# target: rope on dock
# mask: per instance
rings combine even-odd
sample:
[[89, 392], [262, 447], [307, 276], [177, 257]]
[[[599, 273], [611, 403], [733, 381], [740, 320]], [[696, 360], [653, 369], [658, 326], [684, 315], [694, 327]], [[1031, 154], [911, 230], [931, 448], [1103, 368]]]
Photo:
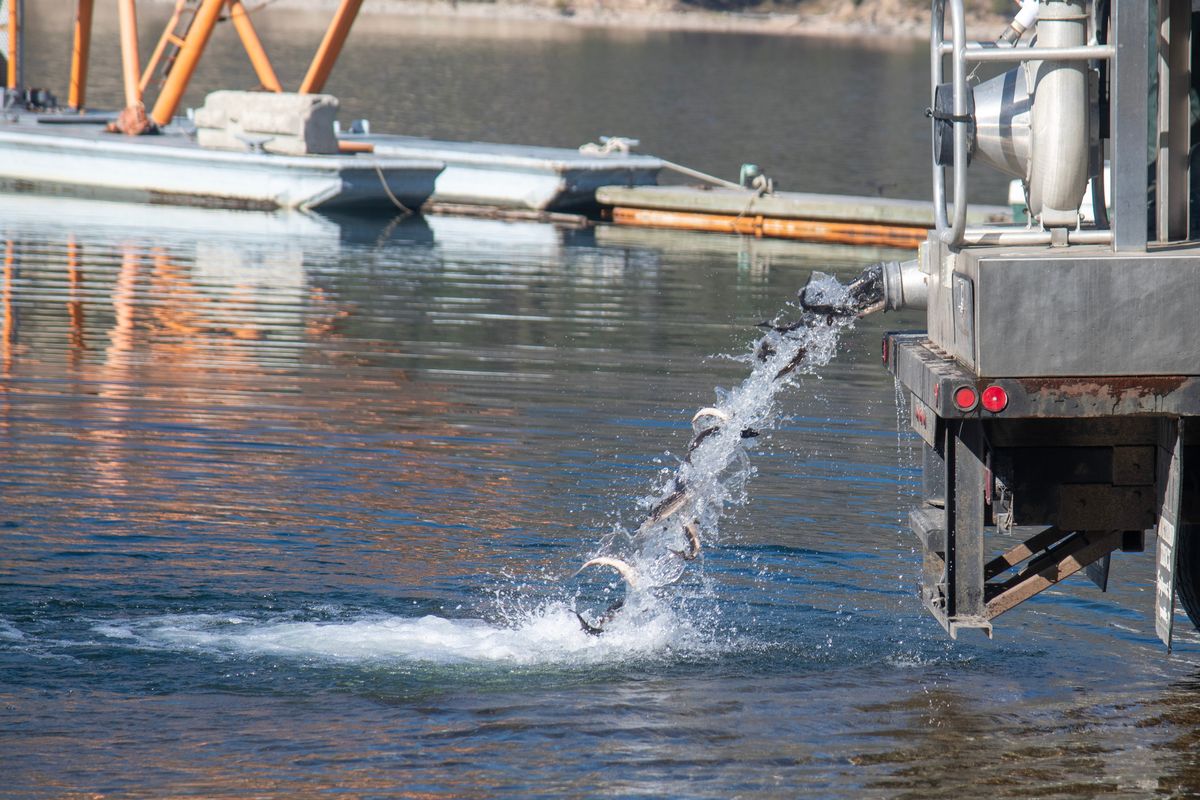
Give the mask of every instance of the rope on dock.
[[721, 187], [742, 191], [746, 188], [738, 183], [726, 180], [674, 162], [660, 159], [663, 165], [663, 167], [683, 175], [708, 182]]
[[[581, 154], [603, 156], [615, 154], [620, 155], [629, 155], [633, 147], [640, 144], [639, 140], [616, 136], [601, 136], [598, 143], [590, 142], [580, 146], [578, 149]], [[738, 190], [742, 190], [748, 187], [661, 158], [659, 160], [664, 168], [671, 170], [683, 175], [727, 188]], [[769, 188], [766, 193], [771, 193]]]

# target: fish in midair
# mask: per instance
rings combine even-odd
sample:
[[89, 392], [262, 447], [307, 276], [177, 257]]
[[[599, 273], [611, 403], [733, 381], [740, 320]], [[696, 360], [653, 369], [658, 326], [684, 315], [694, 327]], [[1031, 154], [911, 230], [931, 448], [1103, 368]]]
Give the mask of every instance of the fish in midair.
[[698, 521], [693, 521], [686, 524], [683, 529], [688, 541], [688, 550], [672, 550], [673, 553], [686, 561], [692, 561], [698, 556], [701, 550], [701, 542], [699, 532]]
[[688, 498], [686, 485], [677, 480], [675, 485], [676, 489], [652, 509], [648, 517], [648, 522], [655, 523], [660, 522], [678, 511], [684, 505]]
[[[577, 571], [576, 575], [591, 567], [607, 567], [616, 571], [622, 578], [630, 590], [636, 589], [639, 583], [639, 577], [635, 568], [623, 560], [612, 556], [598, 556], [589, 560]], [[609, 606], [607, 610], [595, 624], [591, 623], [576, 610], [574, 612], [583, 630], [590, 635], [599, 636], [603, 631], [605, 625], [612, 620], [624, 604], [624, 600], [618, 600]]]
[[801, 346], [788, 363], [775, 374], [774, 379], [777, 380], [791, 373], [803, 363], [807, 355], [807, 348]]

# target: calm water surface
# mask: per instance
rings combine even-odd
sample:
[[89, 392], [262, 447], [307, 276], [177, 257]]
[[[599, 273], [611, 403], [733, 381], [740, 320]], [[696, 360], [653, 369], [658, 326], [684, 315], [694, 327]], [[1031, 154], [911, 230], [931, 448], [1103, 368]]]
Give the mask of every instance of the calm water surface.
[[[726, 518], [720, 541], [672, 592], [650, 624], [593, 640], [565, 613], [577, 566], [615, 522], [634, 522], [653, 483], [686, 450], [691, 412], [740, 380], [754, 323], [777, 312], [816, 268], [847, 276], [884, 254], [708, 236], [438, 218], [364, 222], [0, 197], [3, 267], [0, 295], [0, 792], [13, 797], [314, 796], [489, 797], [1144, 797], [1200, 794], [1200, 643], [1190, 631], [1169, 657], [1153, 637], [1151, 558], [1122, 555], [1107, 595], [1076, 579], [1003, 617], [995, 640], [948, 641], [915, 599], [916, 554], [902, 523], [917, 480], [914, 438], [900, 431], [893, 384], [876, 360], [882, 331], [919, 326], [919, 317], [871, 318], [843, 335], [840, 358], [782, 398], [785, 421], [754, 453], [753, 500]], [[821, 58], [821, 81], [799, 67], [759, 76], [769, 86], [865, 92], [876, 109], [905, 91], [917, 54], [737, 37], [504, 32], [388, 38], [389, 69], [445, 73], [441, 82], [421, 81], [389, 124], [422, 133], [571, 144], [606, 124], [663, 137], [653, 149], [712, 169], [775, 146], [781, 169], [830, 189], [868, 191], [868, 180], [910, 188], [926, 170], [903, 159], [864, 160], [863, 140], [882, 135], [919, 160], [902, 124], [809, 142], [791, 135], [794, 97], [762, 115], [739, 111], [768, 97], [687, 69], [688, 58], [747, 70], [742, 53]], [[505, 69], [508, 116], [469, 109], [460, 96], [493, 64]], [[368, 108], [375, 103], [366, 55], [329, 88]], [[635, 80], [637, 59], [679, 68], [679, 90], [667, 92]], [[566, 107], [563, 84], [597, 90], [596, 99]], [[613, 66], [605, 81], [573, 60], [582, 53]], [[535, 124], [527, 111], [536, 96], [560, 117]], [[861, 81], [864, 64], [893, 79], [887, 91]], [[682, 134], [710, 115], [712, 136]], [[383, 49], [386, 31], [366, 30], [365, 42]], [[546, 52], [564, 59], [561, 70], [545, 70]]]

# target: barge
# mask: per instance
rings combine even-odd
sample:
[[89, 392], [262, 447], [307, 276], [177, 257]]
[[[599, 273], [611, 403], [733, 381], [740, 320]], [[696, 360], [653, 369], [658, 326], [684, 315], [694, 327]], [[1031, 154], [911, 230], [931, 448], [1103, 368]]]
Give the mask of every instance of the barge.
[[627, 149], [595, 150], [546, 147], [512, 144], [443, 141], [388, 134], [350, 133], [340, 137], [340, 141], [356, 146], [367, 146], [377, 156], [441, 162], [446, 166], [436, 179], [434, 190], [428, 201], [431, 211], [453, 206], [481, 206], [509, 210], [564, 213], [594, 213], [599, 203], [597, 192], [601, 187], [654, 185], [664, 164], [659, 158], [629, 153]]
[[[613, 139], [613, 145], [572, 149], [431, 140], [395, 135], [372, 134], [361, 121], [341, 136], [336, 124], [337, 99], [321, 92], [353, 24], [363, 0], [341, 0], [297, 93], [286, 93], [241, 0], [179, 0], [149, 60], [143, 65], [139, 52], [135, 0], [118, 0], [125, 107], [115, 114], [94, 113], [85, 107], [94, 0], [77, 0], [69, 96], [62, 108], [48, 90], [27, 89], [22, 67], [22, 1], [11, 0], [0, 51], [6, 69], [5, 114], [0, 120], [0, 189], [163, 203], [258, 209], [278, 208], [348, 212], [404, 213], [419, 210], [476, 213], [483, 209], [524, 213], [595, 212], [595, 190], [603, 184], [640, 185], [655, 183], [663, 161], [627, 152], [629, 140]], [[231, 21], [259, 78], [261, 92], [211, 92], [202, 108], [178, 116], [181, 99], [219, 21]], [[152, 105], [147, 104], [155, 77], [162, 79]]]
[[368, 211], [398, 213], [398, 207], [417, 209], [434, 193], [435, 181], [445, 164], [433, 159], [397, 158], [368, 154], [283, 155], [248, 146], [241, 151], [206, 149], [197, 143], [194, 129], [183, 122], [162, 128], [157, 135], [132, 137], [105, 132], [104, 124], [92, 121], [76, 122], [66, 115], [10, 113], [0, 122], [0, 191], [77, 196], [149, 203], [260, 210], [287, 209], [356, 212]]

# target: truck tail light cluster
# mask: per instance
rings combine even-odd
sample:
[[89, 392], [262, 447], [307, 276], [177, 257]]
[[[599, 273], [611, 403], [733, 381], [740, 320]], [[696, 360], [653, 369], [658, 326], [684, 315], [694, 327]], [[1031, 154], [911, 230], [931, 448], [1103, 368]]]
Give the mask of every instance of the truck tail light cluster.
[[1009, 399], [1007, 393], [1003, 388], [997, 385], [991, 385], [984, 389], [981, 396], [973, 386], [963, 385], [955, 389], [953, 395], [953, 403], [960, 411], [967, 412], [974, 410], [981, 403], [983, 408], [992, 413], [998, 413], [1006, 409]]

